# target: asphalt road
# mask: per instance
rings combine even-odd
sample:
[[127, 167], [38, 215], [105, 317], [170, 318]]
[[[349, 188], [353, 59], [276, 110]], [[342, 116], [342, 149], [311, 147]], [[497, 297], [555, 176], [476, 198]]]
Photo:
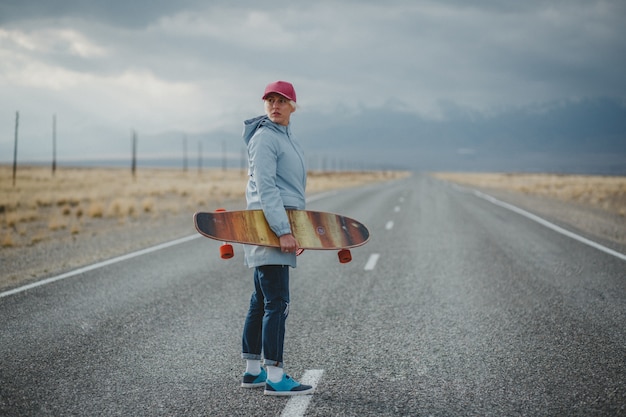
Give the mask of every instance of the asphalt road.
[[239, 388], [244, 363], [240, 358], [240, 336], [252, 285], [252, 273], [243, 266], [242, 249], [229, 262], [218, 259], [218, 242], [200, 238], [103, 266], [45, 285], [0, 298], [0, 416], [275, 416], [282, 415], [333, 416], [626, 416], [626, 262], [547, 228], [525, 217], [473, 195], [427, 177], [418, 176], [405, 180], [334, 193], [309, 203], [310, 209], [338, 212], [361, 220], [369, 226], [373, 237], [366, 246], [353, 250], [353, 262], [339, 265], [333, 252], [304, 252], [291, 279], [292, 300], [286, 338], [286, 369], [293, 377], [316, 375], [317, 392], [306, 402], [263, 396], [262, 391]]

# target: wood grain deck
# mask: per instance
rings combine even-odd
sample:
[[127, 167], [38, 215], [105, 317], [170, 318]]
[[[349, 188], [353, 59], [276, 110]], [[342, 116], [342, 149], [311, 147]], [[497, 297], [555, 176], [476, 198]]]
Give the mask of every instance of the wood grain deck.
[[[369, 232], [366, 226], [351, 218], [331, 213], [302, 210], [287, 210], [293, 233], [300, 247], [304, 249], [344, 249], [364, 245], [369, 239]], [[210, 238], [227, 242], [279, 247], [279, 239], [270, 228], [261, 210], [240, 210], [242, 211], [210, 212], [199, 212], [194, 215], [194, 222], [199, 233]]]

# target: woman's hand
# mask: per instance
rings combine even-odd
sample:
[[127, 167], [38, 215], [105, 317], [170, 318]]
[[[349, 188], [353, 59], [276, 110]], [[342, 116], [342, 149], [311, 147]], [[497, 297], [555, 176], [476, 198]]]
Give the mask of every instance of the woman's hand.
[[285, 253], [295, 253], [299, 250], [298, 243], [294, 236], [291, 234], [286, 234], [279, 237], [280, 247], [281, 245], [281, 251]]

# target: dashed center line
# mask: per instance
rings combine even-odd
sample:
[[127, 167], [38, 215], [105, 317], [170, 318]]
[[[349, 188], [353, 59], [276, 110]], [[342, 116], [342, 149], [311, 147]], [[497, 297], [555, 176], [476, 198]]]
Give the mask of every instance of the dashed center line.
[[388, 221], [385, 226], [386, 231], [387, 230], [391, 230], [393, 228], [394, 224], [394, 222], [392, 221]]
[[378, 260], [380, 256], [380, 254], [376, 253], [372, 254], [371, 254], [364, 268], [364, 270], [369, 271], [373, 270], [375, 267]]
[[[313, 396], [314, 395], [304, 395], [290, 398], [281, 415], [281, 417], [303, 417]], [[299, 381], [303, 384], [309, 385], [316, 387], [323, 374], [324, 370], [307, 370]]]
[[394, 208], [394, 212], [400, 212], [401, 208], [400, 210], [400, 206], [395, 206]]

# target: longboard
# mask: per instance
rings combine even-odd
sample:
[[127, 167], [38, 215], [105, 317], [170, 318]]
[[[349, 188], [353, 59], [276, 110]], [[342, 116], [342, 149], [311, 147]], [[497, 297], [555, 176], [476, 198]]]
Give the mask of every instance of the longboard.
[[[349, 262], [351, 256], [348, 249], [366, 244], [369, 239], [369, 231], [365, 225], [358, 221], [348, 217], [331, 213], [305, 210], [287, 210], [292, 232], [297, 241], [300, 248], [310, 250], [340, 250], [339, 257], [342, 263]], [[199, 212], [194, 214], [194, 223], [198, 232], [206, 237], [225, 242], [274, 247], [280, 247], [279, 239], [270, 228], [261, 209], [233, 211]], [[222, 247], [221, 252], [222, 259], [232, 257], [232, 247]]]

